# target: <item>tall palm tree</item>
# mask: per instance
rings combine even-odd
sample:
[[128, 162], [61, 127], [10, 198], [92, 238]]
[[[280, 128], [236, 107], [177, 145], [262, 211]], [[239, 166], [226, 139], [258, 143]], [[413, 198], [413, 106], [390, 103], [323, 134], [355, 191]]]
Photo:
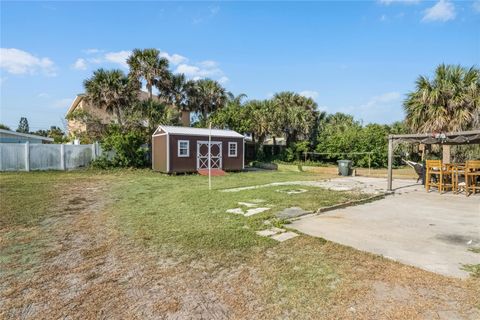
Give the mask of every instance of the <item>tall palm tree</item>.
[[160, 56], [160, 51], [156, 49], [134, 49], [130, 57], [126, 60], [130, 68], [129, 77], [139, 81], [144, 80], [146, 84], [146, 87], [149, 93], [149, 99], [153, 99], [153, 88], [159, 80], [160, 78], [168, 76], [169, 72], [168, 70], [169, 64], [167, 59]]
[[84, 81], [84, 85], [86, 93], [86, 97], [85, 98], [87, 102], [110, 113], [114, 113], [119, 124], [123, 126], [122, 116], [126, 108], [131, 107], [135, 102], [137, 98], [137, 93], [139, 89], [138, 82], [133, 82], [120, 70], [106, 70], [102, 69], [95, 70], [92, 77]]
[[474, 67], [468, 69], [457, 65], [446, 65], [442, 64], [435, 70], [435, 77], [431, 80], [425, 76], [421, 76], [416, 80], [416, 90], [408, 94], [407, 98], [404, 102], [404, 107], [406, 114], [406, 123], [411, 130], [415, 132], [425, 133], [432, 132], [451, 132], [479, 128], [480, 102], [480, 70]]
[[226, 90], [216, 81], [208, 79], [202, 79], [195, 81], [189, 82], [187, 91], [188, 95], [188, 107], [193, 111], [200, 113], [202, 121], [206, 121], [210, 113], [215, 111], [224, 107], [227, 101], [227, 97]]
[[289, 146], [296, 141], [299, 135], [307, 136], [311, 132], [315, 123], [315, 120], [317, 104], [310, 98], [291, 92], [281, 92], [276, 94], [275, 94], [272, 100], [275, 106], [275, 113], [274, 118], [276, 122], [274, 134], [285, 134], [286, 138], [286, 144]]

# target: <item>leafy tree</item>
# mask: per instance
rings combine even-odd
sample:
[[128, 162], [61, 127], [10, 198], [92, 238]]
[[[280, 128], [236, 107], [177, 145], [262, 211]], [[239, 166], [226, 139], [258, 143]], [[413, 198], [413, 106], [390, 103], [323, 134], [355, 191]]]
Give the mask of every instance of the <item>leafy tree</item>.
[[242, 94], [235, 96], [230, 92], [226, 94], [228, 99], [225, 107], [214, 112], [210, 117], [213, 126], [224, 129], [228, 129], [236, 131], [240, 133], [250, 133], [252, 128], [251, 124], [252, 122], [251, 115], [248, 108], [242, 103], [242, 99], [247, 95]]
[[0, 129], [9, 130], [11, 130], [10, 127], [9, 127], [6, 125], [0, 123]]
[[16, 131], [20, 133], [29, 133], [29, 126], [28, 119], [25, 117], [21, 117], [19, 123], [18, 127]]
[[105, 155], [92, 164], [102, 168], [111, 167], [143, 167], [147, 165], [148, 161], [147, 157], [148, 149], [145, 144], [145, 138], [143, 133], [138, 130], [131, 130], [125, 131], [120, 125], [112, 124], [108, 126], [106, 133], [102, 142], [102, 146], [105, 151], [114, 151], [113, 156], [110, 160]]
[[210, 113], [211, 113], [224, 107], [227, 101], [227, 94], [225, 89], [216, 81], [208, 79], [202, 79], [200, 80], [190, 82], [187, 89], [188, 101], [188, 107], [190, 110], [200, 113], [200, 122], [206, 122]]
[[127, 108], [131, 107], [136, 102], [139, 88], [140, 89], [138, 81], [132, 81], [120, 70], [109, 70], [99, 69], [94, 72], [92, 77], [84, 81], [84, 85], [86, 92], [86, 101], [99, 108], [103, 108], [108, 112], [116, 114], [118, 124], [123, 125], [123, 114]]
[[145, 131], [146, 140], [150, 140], [153, 133], [159, 124], [168, 125], [179, 125], [179, 113], [178, 109], [174, 107], [161, 102], [149, 99], [144, 101], [138, 101], [130, 111], [127, 118], [126, 124], [128, 129], [137, 129]]
[[149, 98], [152, 99], [153, 95], [152, 89], [157, 83], [162, 81], [162, 78], [168, 78], [169, 73], [168, 68], [169, 63], [167, 59], [160, 56], [160, 51], [156, 49], [134, 49], [131, 56], [126, 60], [130, 68], [129, 75], [130, 79], [139, 81], [144, 80], [146, 84], [146, 87], [149, 93]]
[[54, 143], [62, 143], [67, 141], [65, 134], [59, 127], [55, 126], [51, 126], [50, 129], [46, 130], [41, 129], [36, 131], [37, 132], [33, 132], [33, 134], [46, 137], [52, 138], [54, 139]]
[[66, 135], [65, 134], [62, 129], [56, 126], [51, 126], [47, 133], [47, 137], [53, 138], [54, 139], [54, 143], [63, 143], [67, 141]]
[[404, 107], [406, 114], [406, 125], [414, 132], [420, 132], [424, 133], [435, 132], [448, 132], [466, 130], [479, 127], [480, 122], [479, 118], [480, 112], [480, 70], [474, 67], [468, 69], [457, 65], [446, 65], [442, 64], [436, 68], [434, 79], [430, 80], [427, 76], [421, 76], [417, 79], [415, 91], [409, 93], [407, 98], [404, 102]]
[[101, 120], [90, 113], [82, 109], [76, 109], [65, 118], [68, 120], [75, 120], [85, 124], [88, 130], [81, 132], [69, 132], [72, 134], [84, 144], [90, 144], [96, 141], [100, 141], [105, 133], [107, 126]]

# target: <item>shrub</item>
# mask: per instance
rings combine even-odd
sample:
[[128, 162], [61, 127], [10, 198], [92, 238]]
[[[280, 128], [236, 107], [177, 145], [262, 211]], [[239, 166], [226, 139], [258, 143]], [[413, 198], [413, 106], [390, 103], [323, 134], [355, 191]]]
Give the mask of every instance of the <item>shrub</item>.
[[107, 130], [106, 134], [103, 139], [102, 146], [105, 151], [115, 151], [113, 156], [110, 160], [106, 157], [101, 157], [93, 163], [93, 166], [102, 168], [115, 167], [145, 167], [148, 163], [148, 149], [145, 145], [145, 138], [142, 132], [135, 130], [124, 132], [121, 129], [118, 125], [110, 125]]

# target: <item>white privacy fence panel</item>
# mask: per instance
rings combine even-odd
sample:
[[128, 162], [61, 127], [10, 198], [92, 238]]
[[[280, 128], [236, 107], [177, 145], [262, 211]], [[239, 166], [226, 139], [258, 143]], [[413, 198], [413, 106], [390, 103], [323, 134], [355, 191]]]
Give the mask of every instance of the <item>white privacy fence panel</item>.
[[0, 171], [21, 171], [26, 170], [25, 166], [26, 162], [25, 159], [26, 149], [25, 144], [0, 143]]
[[42, 170], [65, 170], [78, 168], [88, 166], [92, 160], [96, 159], [102, 152], [101, 148], [98, 144], [80, 145], [54, 144], [40, 144], [18, 143], [0, 143], [0, 171], [19, 171]]
[[65, 169], [71, 169], [80, 167], [84, 167], [88, 166], [93, 158], [93, 149], [92, 145], [64, 145], [65, 165]]
[[61, 145], [55, 144], [30, 144], [30, 170], [62, 170], [61, 151]]

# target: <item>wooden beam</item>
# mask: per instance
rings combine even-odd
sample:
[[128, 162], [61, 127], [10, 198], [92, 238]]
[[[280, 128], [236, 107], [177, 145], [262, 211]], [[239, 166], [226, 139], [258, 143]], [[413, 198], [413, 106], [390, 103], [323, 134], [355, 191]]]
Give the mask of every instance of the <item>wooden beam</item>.
[[393, 138], [389, 137], [388, 142], [388, 167], [387, 186], [387, 191], [393, 191], [392, 184], [393, 186], [393, 178], [392, 174], [393, 164]]

